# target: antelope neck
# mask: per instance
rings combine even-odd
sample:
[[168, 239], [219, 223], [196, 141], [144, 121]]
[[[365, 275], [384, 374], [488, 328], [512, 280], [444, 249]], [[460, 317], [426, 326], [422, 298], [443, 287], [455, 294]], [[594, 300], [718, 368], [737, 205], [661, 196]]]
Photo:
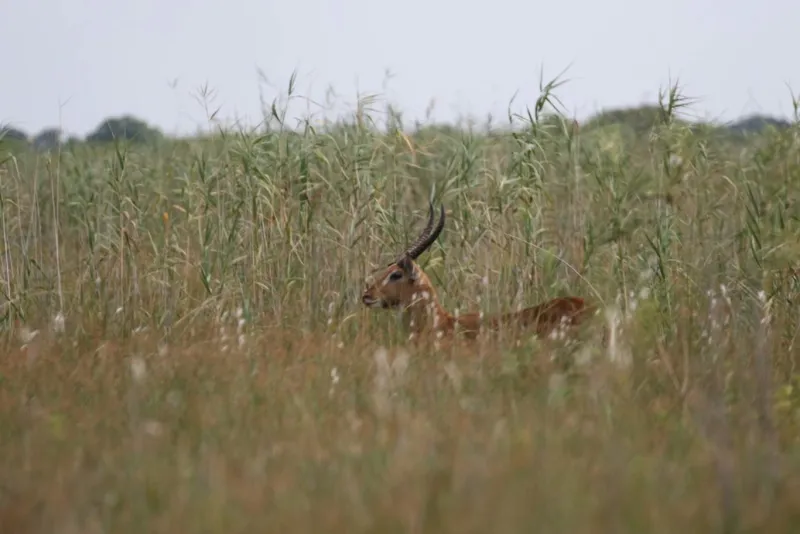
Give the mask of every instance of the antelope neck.
[[412, 295], [412, 301], [403, 311], [406, 325], [411, 332], [417, 333], [421, 333], [427, 330], [437, 331], [446, 330], [451, 326], [453, 318], [441, 305], [438, 300], [435, 290], [427, 283], [422, 283], [415, 291]]

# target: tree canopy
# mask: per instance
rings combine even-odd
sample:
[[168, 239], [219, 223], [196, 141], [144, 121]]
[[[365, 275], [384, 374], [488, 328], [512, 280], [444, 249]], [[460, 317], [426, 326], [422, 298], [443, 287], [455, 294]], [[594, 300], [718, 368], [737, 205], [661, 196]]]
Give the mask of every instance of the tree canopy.
[[159, 130], [150, 126], [145, 122], [130, 115], [126, 115], [121, 117], [112, 117], [105, 120], [91, 133], [85, 138], [89, 142], [108, 142], [118, 139], [124, 139], [136, 142], [147, 142], [160, 139], [163, 136]]

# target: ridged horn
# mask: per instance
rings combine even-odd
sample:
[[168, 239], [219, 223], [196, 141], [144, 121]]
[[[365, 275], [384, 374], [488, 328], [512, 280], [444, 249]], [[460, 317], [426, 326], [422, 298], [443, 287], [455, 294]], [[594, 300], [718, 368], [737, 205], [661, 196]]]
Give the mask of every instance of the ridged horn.
[[410, 245], [404, 254], [414, 259], [430, 247], [432, 243], [436, 240], [444, 227], [445, 219], [445, 210], [443, 205], [441, 205], [439, 222], [433, 228], [434, 216], [434, 211], [433, 204], [429, 202], [429, 218], [428, 223], [423, 231], [414, 243]]
[[435, 221], [435, 217], [434, 210], [432, 202], [429, 201], [429, 215], [427, 223], [425, 227], [415, 241], [410, 245], [407, 248], [399, 257], [400, 258], [408, 254], [409, 251], [414, 249], [424, 242], [425, 239], [432, 229]]

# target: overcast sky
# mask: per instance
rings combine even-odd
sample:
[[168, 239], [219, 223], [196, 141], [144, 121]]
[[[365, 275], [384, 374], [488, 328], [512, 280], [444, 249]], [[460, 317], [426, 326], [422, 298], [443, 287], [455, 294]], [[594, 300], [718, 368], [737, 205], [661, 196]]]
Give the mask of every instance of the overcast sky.
[[[354, 104], [357, 93], [379, 93], [402, 110], [407, 118], [423, 118], [432, 98], [436, 100], [432, 118], [443, 122], [468, 113], [483, 119], [489, 112], [503, 121], [510, 98], [517, 92], [516, 110], [536, 99], [541, 68], [548, 80], [567, 68], [568, 83], [557, 91], [569, 114], [581, 119], [603, 108], [634, 105], [655, 100], [659, 88], [679, 77], [687, 95], [700, 99], [693, 110], [700, 117], [729, 120], [755, 111], [789, 117], [792, 111], [789, 87], [800, 94], [800, 0], [674, 0], [659, 3], [646, 0], [572, 0], [534, 1], [512, 0], [406, 0], [398, 2], [375, 0], [138, 0], [130, 3], [110, 0], [0, 0], [0, 33], [5, 40], [0, 101], [0, 123], [10, 123], [30, 133], [59, 124], [67, 132], [85, 135], [107, 116], [131, 113], [171, 133], [187, 133], [208, 125], [205, 109], [195, 98], [204, 85], [215, 92], [210, 107], [222, 118], [246, 118], [252, 125], [260, 118], [260, 92], [268, 102], [285, 90], [292, 70], [298, 70], [297, 92], [323, 103], [327, 87], [332, 86], [344, 102]], [[302, 115], [320, 110], [309, 102], [293, 109]]]

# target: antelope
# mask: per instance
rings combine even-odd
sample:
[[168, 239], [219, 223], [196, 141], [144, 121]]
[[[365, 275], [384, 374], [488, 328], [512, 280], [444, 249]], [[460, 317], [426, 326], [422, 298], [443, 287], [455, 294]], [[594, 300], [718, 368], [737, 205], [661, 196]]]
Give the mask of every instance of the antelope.
[[415, 261], [424, 252], [435, 242], [445, 225], [445, 207], [441, 206], [439, 219], [434, 227], [434, 207], [430, 202], [428, 223], [419, 236], [394, 262], [388, 264], [379, 274], [368, 277], [366, 287], [361, 298], [363, 304], [369, 308], [397, 310], [403, 314], [403, 320], [413, 337], [431, 333], [438, 338], [450, 336], [456, 332], [462, 333], [466, 339], [474, 340], [483, 329], [492, 330], [510, 326], [518, 328], [531, 329], [542, 338], [561, 328], [566, 329], [580, 324], [596, 311], [593, 307], [587, 305], [582, 298], [572, 296], [555, 298], [538, 305], [517, 311], [486, 317], [482, 313], [450, 314], [439, 302], [436, 291], [429, 278]]

